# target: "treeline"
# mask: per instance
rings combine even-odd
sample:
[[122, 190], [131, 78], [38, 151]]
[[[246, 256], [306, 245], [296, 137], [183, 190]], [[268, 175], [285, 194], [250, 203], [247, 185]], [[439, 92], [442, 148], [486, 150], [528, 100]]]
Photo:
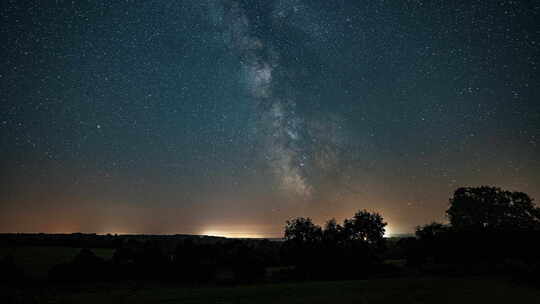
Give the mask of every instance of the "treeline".
[[[71, 282], [125, 280], [140, 280], [180, 282], [187, 284], [229, 284], [259, 282], [271, 280], [326, 280], [361, 279], [382, 276], [395, 276], [428, 274], [433, 275], [510, 274], [524, 281], [539, 283], [540, 273], [540, 253], [538, 246], [540, 239], [540, 209], [534, 205], [531, 198], [524, 193], [506, 191], [494, 187], [458, 188], [452, 197], [447, 212], [449, 224], [433, 223], [417, 227], [414, 237], [390, 239], [384, 237], [386, 223], [379, 213], [361, 210], [339, 224], [335, 219], [330, 219], [321, 227], [308, 218], [298, 217], [286, 222], [283, 241], [254, 240], [242, 240], [218, 238], [168, 237], [127, 238], [120, 242], [111, 242], [116, 246], [114, 256], [109, 261], [94, 255], [90, 249], [83, 249], [72, 262], [55, 266], [49, 273], [49, 280], [56, 282]], [[3, 278], [25, 278], [9, 258], [5, 258], [0, 264], [0, 271], [4, 273]]]
[[[334, 220], [329, 220], [323, 228], [313, 224], [309, 218], [297, 218], [286, 223], [284, 248], [292, 248], [292, 262], [302, 274], [310, 278], [335, 279], [363, 278], [375, 275], [407, 275], [416, 274], [473, 275], [512, 274], [521, 280], [540, 283], [540, 209], [533, 204], [533, 200], [526, 193], [506, 191], [496, 187], [460, 187], [454, 193], [446, 213], [449, 220], [449, 224], [433, 223], [417, 227], [414, 237], [402, 238], [390, 241], [383, 238], [385, 224], [380, 214], [360, 210], [352, 219], [346, 219], [341, 226]], [[403, 268], [393, 267], [396, 261], [404, 261], [407, 267]]]
[[0, 248], [5, 247], [36, 246], [73, 247], [74, 248], [106, 248], [113, 249], [121, 247], [123, 243], [133, 240], [142, 241], [156, 241], [173, 245], [168, 246], [173, 246], [185, 239], [194, 238], [206, 241], [214, 241], [223, 240], [224, 237], [187, 235], [180, 234], [174, 235], [142, 235], [112, 234], [100, 235], [93, 233], [48, 234], [42, 233], [0, 233]]

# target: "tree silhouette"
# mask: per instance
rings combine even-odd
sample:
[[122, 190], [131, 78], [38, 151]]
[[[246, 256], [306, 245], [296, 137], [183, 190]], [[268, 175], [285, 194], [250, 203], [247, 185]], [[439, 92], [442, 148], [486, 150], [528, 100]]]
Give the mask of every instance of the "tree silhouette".
[[350, 219], [346, 219], [344, 222], [343, 228], [346, 238], [352, 240], [359, 240], [376, 247], [381, 246], [384, 242], [385, 227], [387, 224], [379, 213], [371, 213], [366, 210], [360, 210]]
[[321, 240], [322, 236], [322, 231], [321, 227], [313, 223], [311, 219], [309, 218], [298, 217], [291, 220], [287, 220], [286, 223], [284, 235], [286, 241], [291, 241], [297, 243], [315, 243]]
[[452, 228], [461, 231], [511, 231], [540, 230], [540, 209], [533, 204], [532, 200], [527, 194], [520, 192], [512, 192], [503, 190], [497, 187], [481, 186], [483, 187], [466, 187], [457, 189], [450, 201], [450, 207], [446, 212], [450, 220]]
[[377, 272], [381, 267], [381, 260], [380, 256], [385, 246], [384, 233], [386, 224], [380, 214], [369, 212], [365, 210], [360, 210], [350, 219], [345, 219], [343, 225], [338, 224], [335, 219], [331, 219], [325, 223], [324, 229], [313, 223], [310, 218], [299, 217], [286, 222], [285, 231], [285, 241], [282, 247], [284, 259], [295, 266], [295, 271], [297, 278], [304, 279], [350, 279], [366, 277]]

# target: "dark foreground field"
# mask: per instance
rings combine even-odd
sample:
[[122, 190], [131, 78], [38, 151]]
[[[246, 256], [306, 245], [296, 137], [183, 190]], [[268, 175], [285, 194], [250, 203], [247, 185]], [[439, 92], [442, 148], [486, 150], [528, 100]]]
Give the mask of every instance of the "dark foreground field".
[[[21, 268], [25, 275], [33, 279], [46, 279], [49, 271], [54, 266], [61, 263], [66, 263], [72, 261], [77, 254], [81, 251], [81, 248], [77, 248], [56, 246], [22, 246], [24, 247], [6, 248], [0, 247], [0, 259], [2, 259], [8, 255], [12, 256], [16, 265]], [[114, 250], [106, 248], [92, 248], [91, 250], [98, 256], [108, 260], [113, 256]]]
[[233, 287], [212, 287], [190, 288], [169, 286], [128, 284], [120, 286], [112, 285], [35, 289], [2, 291], [3, 303], [97, 303], [101, 304], [112, 303], [253, 303], [261, 304], [266, 303], [445, 303], [540, 303], [540, 290], [516, 284], [505, 278], [472, 277], [468, 278], [436, 278], [417, 278], [377, 279], [361, 281], [345, 281], [267, 284]]

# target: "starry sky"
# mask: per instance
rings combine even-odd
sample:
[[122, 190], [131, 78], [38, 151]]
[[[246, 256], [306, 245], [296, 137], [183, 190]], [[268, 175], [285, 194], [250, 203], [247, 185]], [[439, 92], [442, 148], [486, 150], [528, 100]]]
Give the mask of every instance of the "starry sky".
[[208, 234], [243, 237], [280, 237], [285, 220], [295, 216], [310, 216], [319, 224], [334, 216], [339, 222], [361, 208], [380, 212], [388, 223], [388, 234], [413, 232], [415, 225], [444, 220], [449, 198], [456, 187], [490, 185], [526, 192], [534, 198], [540, 198], [540, 29], [540, 3], [533, 1], [330, 1], [316, 0], [68, 1], [4, 1], [0, 5], [1, 68], [0, 73], [0, 232], [88, 232], [103, 233]]

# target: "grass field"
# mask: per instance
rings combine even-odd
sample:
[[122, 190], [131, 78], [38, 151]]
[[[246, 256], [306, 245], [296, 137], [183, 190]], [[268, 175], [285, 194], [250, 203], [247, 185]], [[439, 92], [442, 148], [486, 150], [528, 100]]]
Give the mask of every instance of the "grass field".
[[117, 285], [89, 286], [59, 290], [45, 289], [31, 295], [29, 291], [19, 291], [18, 302], [24, 303], [27, 296], [37, 303], [155, 303], [250, 303], [262, 304], [269, 303], [387, 303], [487, 303], [491, 304], [504, 303], [538, 303], [540, 299], [540, 290], [517, 285], [504, 278], [437, 278], [417, 278], [377, 279], [362, 281], [346, 281], [267, 284], [233, 287], [206, 287], [196, 288], [150, 285], [137, 287], [126, 285], [121, 286]]
[[[58, 264], [72, 261], [75, 256], [80, 252], [81, 248], [63, 247], [27, 246], [26, 247], [4, 248], [0, 248], [0, 259], [7, 255], [10, 255], [14, 258], [15, 264], [23, 270], [26, 276], [36, 279], [41, 279], [46, 278], [49, 270], [54, 266]], [[95, 249], [91, 249], [96, 255], [106, 259], [110, 259], [114, 253], [114, 249], [108, 249], [99, 248]]]

